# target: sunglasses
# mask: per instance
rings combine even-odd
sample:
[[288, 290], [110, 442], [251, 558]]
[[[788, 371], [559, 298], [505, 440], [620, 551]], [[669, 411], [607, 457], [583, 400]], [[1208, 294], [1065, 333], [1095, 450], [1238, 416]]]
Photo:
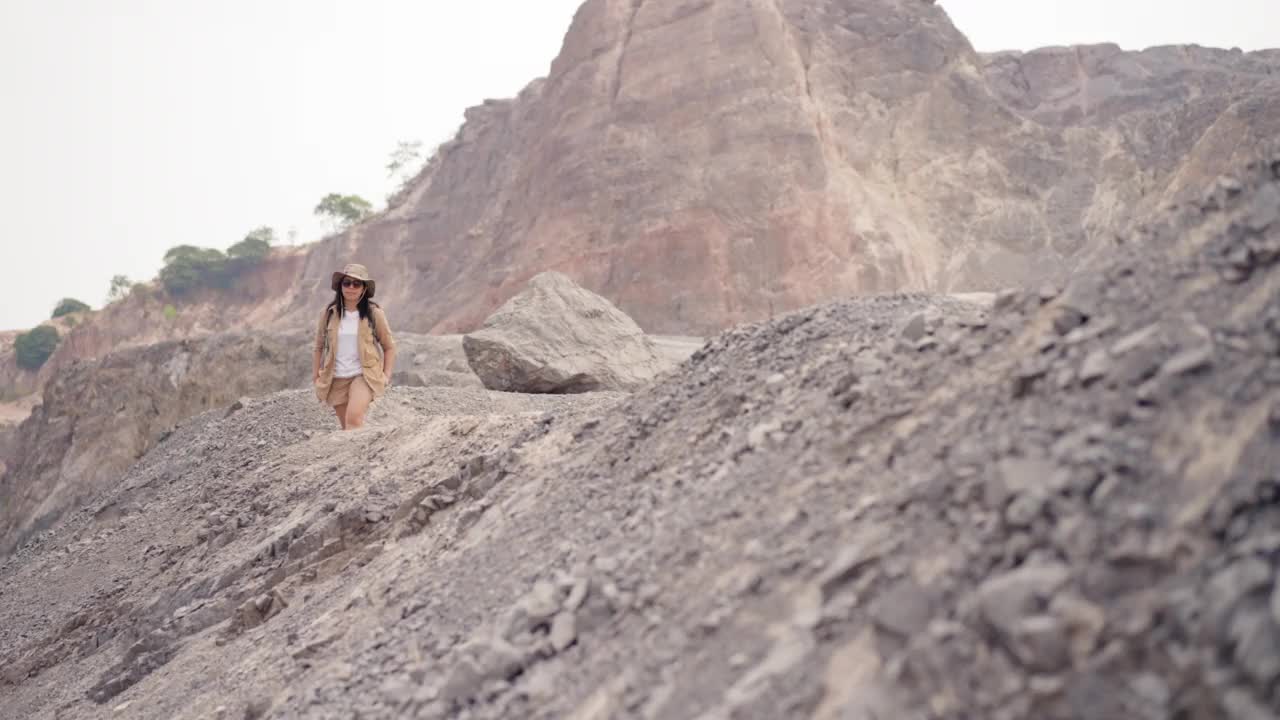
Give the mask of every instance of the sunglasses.
[[359, 288], [363, 287], [365, 283], [362, 281], [349, 278], [344, 278], [341, 282], [341, 286], [345, 288], [349, 287], [354, 288]]

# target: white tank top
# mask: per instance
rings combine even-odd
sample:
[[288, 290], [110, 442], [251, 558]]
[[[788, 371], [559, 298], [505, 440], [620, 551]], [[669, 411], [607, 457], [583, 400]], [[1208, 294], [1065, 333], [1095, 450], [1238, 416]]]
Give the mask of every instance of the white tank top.
[[349, 311], [343, 314], [338, 331], [337, 352], [336, 350], [334, 378], [349, 378], [363, 374], [358, 349], [359, 312]]

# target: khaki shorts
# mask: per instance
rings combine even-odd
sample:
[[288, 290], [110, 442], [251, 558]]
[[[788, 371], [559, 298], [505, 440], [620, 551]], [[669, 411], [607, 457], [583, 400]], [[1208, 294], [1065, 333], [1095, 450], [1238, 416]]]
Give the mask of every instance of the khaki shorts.
[[[326, 400], [327, 404], [334, 407], [346, 404], [349, 399], [350, 388], [353, 381], [358, 381], [364, 384], [368, 389], [368, 384], [361, 374], [350, 378], [333, 378]], [[371, 387], [368, 393], [372, 399], [373, 393]]]

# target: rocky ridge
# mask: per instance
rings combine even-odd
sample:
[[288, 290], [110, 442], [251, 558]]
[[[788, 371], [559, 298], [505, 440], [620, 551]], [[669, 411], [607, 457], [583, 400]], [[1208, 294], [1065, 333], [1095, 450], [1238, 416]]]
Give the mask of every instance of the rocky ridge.
[[839, 301], [723, 332], [668, 376], [630, 395], [520, 399], [478, 391], [397, 389], [378, 425], [357, 433], [316, 435], [301, 390], [190, 422], [149, 455], [101, 502], [3, 562], [0, 601], [5, 708], [35, 717], [90, 717], [109, 706], [130, 717], [614, 717], [999, 718], [1154, 717], [1261, 719], [1280, 709], [1280, 618], [1275, 611], [1280, 572], [1280, 160], [1255, 165], [1103, 254], [1066, 285], [1005, 293], [989, 308], [927, 295], [895, 295]]

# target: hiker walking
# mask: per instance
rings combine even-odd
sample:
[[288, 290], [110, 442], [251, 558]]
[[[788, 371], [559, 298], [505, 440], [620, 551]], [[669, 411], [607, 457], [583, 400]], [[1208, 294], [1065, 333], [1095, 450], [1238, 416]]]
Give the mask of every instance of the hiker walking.
[[331, 283], [336, 298], [324, 309], [316, 330], [313, 359], [313, 383], [318, 400], [332, 406], [343, 430], [362, 428], [369, 405], [383, 394], [394, 367], [396, 352], [395, 343], [385, 314], [381, 307], [372, 301], [376, 285], [364, 265], [348, 263], [343, 269], [332, 274]]

